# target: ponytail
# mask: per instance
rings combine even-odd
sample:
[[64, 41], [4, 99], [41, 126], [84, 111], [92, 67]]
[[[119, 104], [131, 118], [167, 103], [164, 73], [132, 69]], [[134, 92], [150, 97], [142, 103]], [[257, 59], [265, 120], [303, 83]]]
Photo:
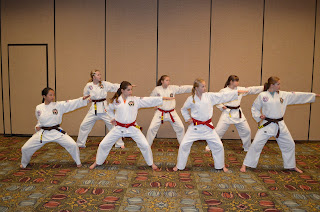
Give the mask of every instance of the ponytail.
[[239, 77], [235, 75], [230, 75], [227, 80], [225, 84], [224, 88], [228, 87], [230, 85], [230, 81], [239, 81]]
[[[47, 94], [48, 94], [50, 90], [54, 91], [52, 88], [48, 87], [47, 87], [43, 89], [41, 93], [42, 96], [47, 96]], [[44, 97], [42, 100], [42, 103], [44, 103]]]
[[170, 77], [167, 75], [162, 75], [159, 80], [158, 80], [156, 85], [159, 86], [163, 85], [162, 84], [162, 81], [166, 79], [164, 78]]
[[270, 87], [271, 85], [277, 83], [280, 79], [281, 78], [274, 76], [272, 76], [268, 78], [268, 80], [264, 85], [264, 91], [267, 91]]
[[122, 81], [120, 85], [120, 86], [117, 91], [111, 99], [110, 97], [110, 103], [113, 103], [115, 99], [117, 104], [118, 102], [119, 104], [118, 99], [121, 95], [122, 93], [121, 89], [122, 90], [128, 89], [126, 88], [129, 86], [131, 86], [131, 83], [127, 81]]

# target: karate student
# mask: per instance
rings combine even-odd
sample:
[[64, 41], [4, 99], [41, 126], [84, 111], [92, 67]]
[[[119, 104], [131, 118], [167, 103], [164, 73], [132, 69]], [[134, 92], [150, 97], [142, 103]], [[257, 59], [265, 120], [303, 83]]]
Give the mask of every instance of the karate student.
[[296, 167], [295, 152], [295, 143], [283, 119], [287, 105], [310, 103], [315, 101], [315, 97], [320, 95], [315, 93], [295, 92], [290, 92], [280, 91], [280, 79], [274, 76], [269, 78], [267, 83], [264, 86], [264, 92], [260, 93], [254, 102], [251, 109], [253, 118], [258, 122], [262, 121], [262, 122], [247, 153], [240, 171], [245, 173], [246, 169], [246, 166], [256, 168], [259, 160], [260, 154], [264, 146], [270, 137], [275, 137], [282, 153], [282, 156], [285, 169], [294, 170], [300, 173], [303, 171]]
[[[84, 95], [91, 95], [92, 104], [87, 114], [82, 122], [80, 126], [78, 137], [76, 142], [79, 147], [85, 148], [86, 144], [87, 138], [94, 125], [97, 120], [103, 120], [105, 123], [109, 131], [114, 127], [110, 122], [111, 118], [106, 111], [107, 103], [106, 99], [107, 95], [107, 92], [116, 92], [120, 85], [116, 83], [115, 84], [105, 81], [101, 81], [101, 74], [99, 70], [92, 70], [90, 73], [91, 79], [87, 84], [84, 89]], [[115, 147], [119, 147], [124, 148], [124, 143], [120, 137], [116, 143]]]
[[[158, 106], [147, 132], [146, 138], [148, 142], [151, 146], [161, 124], [165, 121], [169, 121], [177, 135], [177, 139], [180, 145], [183, 138], [185, 132], [184, 130], [184, 126], [175, 109], [176, 101], [172, 100], [173, 101], [164, 101], [162, 106]], [[192, 89], [192, 85], [178, 86], [174, 85], [170, 85], [170, 76], [164, 75], [157, 81], [157, 87], [152, 91], [151, 96], [170, 97], [175, 97], [176, 94], [190, 93]]]
[[90, 169], [94, 169], [98, 165], [102, 165], [106, 159], [114, 143], [121, 137], [131, 137], [137, 144], [148, 166], [152, 166], [154, 170], [158, 168], [153, 162], [153, 158], [151, 148], [141, 131], [136, 124], [136, 119], [139, 108], [152, 107], [157, 106], [163, 104], [163, 100], [171, 100], [175, 98], [167, 97], [143, 97], [143, 98], [132, 96], [132, 86], [128, 81], [123, 81], [120, 85], [120, 87], [111, 100], [107, 110], [111, 118], [112, 118], [111, 123], [115, 125], [115, 126], [104, 138], [99, 145], [96, 156], [96, 160], [90, 167]]
[[25, 143], [21, 149], [22, 153], [21, 165], [19, 166], [24, 169], [28, 164], [33, 154], [44, 145], [50, 142], [56, 142], [65, 148], [73, 158], [77, 165], [77, 167], [81, 167], [80, 157], [79, 153], [79, 149], [75, 142], [60, 126], [62, 119], [63, 114], [77, 109], [86, 106], [88, 101], [87, 99], [89, 95], [73, 100], [55, 102], [55, 93], [53, 89], [47, 87], [42, 90], [42, 98], [43, 96], [42, 104], [39, 104], [36, 108], [35, 114], [38, 121], [36, 127], [36, 133]]
[[[229, 128], [230, 124], [234, 124], [236, 127], [243, 144], [244, 151], [248, 151], [251, 144], [251, 130], [243, 113], [240, 107], [241, 99], [245, 96], [249, 94], [257, 94], [263, 92], [263, 86], [242, 87], [239, 86], [239, 77], [235, 75], [230, 75], [227, 80], [224, 88], [218, 92], [229, 92], [235, 90], [244, 90], [249, 92], [244, 94], [239, 95], [238, 99], [233, 101], [221, 104], [215, 106], [222, 111], [222, 113], [215, 129], [218, 135], [221, 139]], [[209, 146], [206, 146], [206, 151], [210, 151]]]
[[[237, 99], [239, 94], [247, 92], [248, 91], [235, 90], [228, 92], [220, 93], [206, 92], [206, 84], [204, 80], [200, 79], [196, 79], [194, 82], [192, 92], [192, 96], [188, 97], [181, 111], [185, 121], [190, 123], [186, 133], [180, 145], [178, 155], [177, 161], [177, 165], [172, 169], [175, 171], [184, 169], [186, 165], [188, 157], [190, 153], [191, 147], [194, 141], [201, 140], [206, 140], [212, 152], [213, 160], [214, 158], [215, 169], [223, 169], [224, 173], [229, 170], [225, 167], [224, 158], [224, 150], [223, 145], [219, 137], [214, 129], [211, 119], [213, 114], [213, 107], [214, 105], [232, 101]], [[191, 111], [191, 117], [188, 110], [188, 109], [192, 110]]]

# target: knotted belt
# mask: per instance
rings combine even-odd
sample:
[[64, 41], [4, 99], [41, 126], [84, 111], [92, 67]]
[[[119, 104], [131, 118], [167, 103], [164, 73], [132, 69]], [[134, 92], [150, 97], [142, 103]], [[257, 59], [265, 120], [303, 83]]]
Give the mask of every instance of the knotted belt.
[[116, 120], [116, 125], [119, 126], [123, 127], [128, 128], [132, 126], [133, 126], [141, 130], [142, 130], [142, 127], [137, 125], [136, 126], [136, 121], [133, 122], [128, 124], [124, 124], [117, 121]]
[[59, 124], [51, 127], [42, 127], [40, 128], [44, 130], [41, 134], [40, 139], [40, 143], [42, 143], [42, 139], [43, 133], [45, 130], [49, 131], [54, 129], [55, 130], [56, 130], [62, 133], [62, 134], [66, 134], [66, 131], [63, 130], [59, 128], [61, 126]]
[[213, 128], [215, 127], [210, 124], [211, 120], [212, 119], [210, 119], [206, 121], [200, 121], [193, 118], [192, 118], [194, 125], [205, 125], [212, 129], [215, 129]]
[[[227, 107], [227, 108], [232, 110], [233, 109], [239, 109], [239, 119], [240, 118], [242, 118], [242, 114], [240, 109], [238, 108], [240, 108], [240, 105], [236, 107], [227, 106], [225, 104], [225, 107]], [[230, 118], [231, 116], [231, 114], [229, 113]]]
[[97, 104], [95, 103], [100, 102], [102, 102], [106, 100], [106, 98], [102, 98], [104, 99], [92, 100], [92, 102], [94, 102], [95, 115], [97, 115]]
[[279, 122], [283, 120], [283, 117], [278, 119], [273, 119], [265, 117], [267, 118], [263, 119], [267, 121], [267, 122], [260, 126], [258, 126], [258, 129], [260, 129], [267, 126], [272, 123], [276, 123], [278, 126], [278, 131], [276, 137], [277, 138], [279, 137], [280, 131], [280, 127], [278, 123]]
[[170, 110], [163, 110], [159, 108], [158, 109], [161, 113], [162, 111], [161, 118], [161, 124], [163, 124], [163, 121], [164, 113], [169, 113], [170, 115], [170, 119], [171, 117], [172, 122], [175, 122], [173, 117], [171, 113], [172, 111], [173, 113], [174, 109]]

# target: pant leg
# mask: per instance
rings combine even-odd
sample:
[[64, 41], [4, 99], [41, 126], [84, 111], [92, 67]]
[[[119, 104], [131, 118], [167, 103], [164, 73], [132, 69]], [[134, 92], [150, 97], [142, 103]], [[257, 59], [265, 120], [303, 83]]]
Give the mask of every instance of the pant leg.
[[176, 112], [174, 110], [172, 113], [173, 119], [174, 117], [175, 122], [172, 122], [171, 118], [170, 117], [170, 122], [173, 128], [176, 133], [177, 139], [180, 145], [182, 141], [184, 136], [185, 132], [184, 126], [180, 118]]
[[[216, 127], [215, 126], [215, 130], [218, 135], [220, 139], [224, 136], [225, 132], [228, 130], [229, 126], [229, 124], [224, 121], [223, 113], [220, 117], [220, 118]], [[206, 147], [207, 150], [209, 148], [210, 149], [208, 145]]]
[[98, 118], [98, 116], [97, 116], [89, 110], [87, 114], [81, 124], [80, 127], [78, 135], [77, 142], [76, 142], [79, 147], [85, 147], [87, 139], [87, 138], [93, 127], [95, 123]]
[[247, 121], [246, 121], [239, 123], [235, 124], [236, 127], [243, 144], [244, 151], [248, 151], [251, 144], [251, 131], [250, 126], [249, 126]]
[[146, 138], [148, 143], [151, 147], [153, 143], [153, 139], [154, 140], [157, 133], [160, 127], [161, 123], [161, 118], [158, 117], [161, 116], [161, 113], [157, 110], [154, 115], [147, 132]]
[[23, 146], [21, 149], [22, 154], [21, 163], [24, 168], [28, 165], [30, 161], [33, 154], [45, 144], [40, 142], [39, 137], [38, 135], [34, 134]]
[[265, 133], [264, 134], [264, 129], [259, 129], [256, 134], [254, 139], [247, 153], [243, 163], [245, 165], [254, 168], [256, 168], [258, 163], [261, 152], [266, 143], [271, 136]]
[[181, 143], [179, 148], [176, 167], [181, 170], [185, 169], [185, 167], [187, 163], [188, 157], [190, 153], [191, 148], [194, 141], [199, 140], [199, 137], [197, 133], [190, 127], [188, 127], [187, 131]]
[[145, 137], [140, 130], [136, 128], [130, 136], [137, 144], [137, 145], [141, 152], [145, 160], [149, 167], [150, 166], [153, 164], [153, 157], [151, 148], [148, 142]]
[[96, 160], [97, 165], [102, 165], [106, 159], [112, 147], [119, 138], [121, 138], [122, 134], [121, 134], [120, 130], [115, 127], [103, 138], [103, 139], [100, 143], [97, 151]]
[[287, 132], [281, 132], [278, 139], [277, 137], [276, 139], [282, 153], [282, 156], [285, 170], [286, 169], [291, 169], [296, 167], [295, 152], [295, 143], [289, 131], [285, 131]]
[[79, 148], [76, 143], [69, 135], [65, 134], [55, 141], [58, 143], [67, 150], [72, 157], [74, 161], [75, 161], [77, 165], [79, 165], [81, 164], [80, 157], [80, 153]]
[[214, 161], [215, 169], [221, 169], [225, 166], [224, 157], [224, 148], [222, 143], [218, 135], [215, 130], [213, 130], [208, 132], [204, 135], [208, 144], [209, 147], [212, 153], [212, 156]]
[[[109, 132], [116, 126], [112, 125], [110, 121], [111, 121], [111, 117], [106, 113], [102, 113], [104, 114], [99, 114], [99, 117], [104, 121]], [[122, 137], [120, 137], [116, 142], [115, 146], [118, 147], [120, 147], [124, 145], [124, 143], [122, 139]]]

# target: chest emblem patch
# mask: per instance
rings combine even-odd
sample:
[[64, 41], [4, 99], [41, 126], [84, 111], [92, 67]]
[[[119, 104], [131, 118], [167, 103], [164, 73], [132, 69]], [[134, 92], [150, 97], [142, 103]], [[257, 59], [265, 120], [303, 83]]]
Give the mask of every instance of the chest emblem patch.
[[41, 111], [39, 109], [37, 112], [37, 116], [40, 116], [41, 115]]
[[134, 106], [134, 101], [129, 101], [128, 104], [130, 106]]
[[173, 97], [173, 93], [172, 94], [171, 92], [170, 97]]
[[54, 115], [57, 115], [58, 114], [58, 110], [57, 109], [53, 109], [52, 111]]
[[280, 103], [282, 104], [284, 100], [283, 98], [280, 98]]
[[268, 102], [269, 98], [265, 96], [264, 98], [263, 96], [263, 102]]
[[92, 90], [93, 88], [92, 84], [91, 86], [90, 84], [89, 89]]

